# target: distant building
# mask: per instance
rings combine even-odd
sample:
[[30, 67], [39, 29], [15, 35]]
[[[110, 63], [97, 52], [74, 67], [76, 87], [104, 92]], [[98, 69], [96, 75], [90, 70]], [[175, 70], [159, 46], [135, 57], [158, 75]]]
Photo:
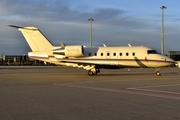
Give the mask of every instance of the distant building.
[[1, 64], [4, 65], [22, 65], [30, 61], [29, 57], [28, 56], [24, 54], [25, 55], [2, 55], [2, 59]]
[[180, 51], [169, 51], [167, 54], [167, 56], [171, 58], [176, 61], [180, 61]]
[[0, 65], [53, 65], [55, 64], [47, 63], [45, 64], [43, 61], [31, 59], [27, 56], [29, 55], [22, 54], [24, 55], [2, 55], [2, 58], [0, 58]]

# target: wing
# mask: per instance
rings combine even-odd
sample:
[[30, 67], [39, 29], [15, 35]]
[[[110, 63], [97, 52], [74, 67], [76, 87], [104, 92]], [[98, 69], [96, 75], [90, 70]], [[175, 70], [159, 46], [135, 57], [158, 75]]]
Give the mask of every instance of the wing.
[[116, 69], [123, 68], [126, 66], [121, 65], [117, 62], [110, 61], [97, 59], [93, 60], [91, 59], [87, 60], [89, 59], [82, 59], [84, 60], [80, 59], [72, 59], [74, 60], [70, 59], [71, 60], [67, 59], [64, 59], [59, 62], [67, 63], [65, 64], [68, 66], [76, 67], [80, 68], [83, 68], [87, 70], [89, 70], [95, 68], [101, 68], [112, 69]]

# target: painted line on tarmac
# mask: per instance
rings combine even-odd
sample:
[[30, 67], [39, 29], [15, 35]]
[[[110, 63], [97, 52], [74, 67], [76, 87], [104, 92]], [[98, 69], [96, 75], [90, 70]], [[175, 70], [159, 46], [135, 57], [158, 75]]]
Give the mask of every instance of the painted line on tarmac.
[[139, 89], [144, 88], [152, 88], [159, 87], [163, 87], [176, 86], [180, 86], [180, 84], [166, 84], [162, 85], [158, 85], [150, 86], [136, 87], [132, 87], [127, 89], [138, 89], [141, 88]]
[[153, 91], [149, 92], [143, 90], [145, 89], [138, 91], [140, 90], [133, 89], [129, 89], [127, 88], [118, 90], [114, 89], [103, 88], [97, 87], [91, 87], [78, 85], [72, 84], [68, 84], [64, 83], [66, 84], [53, 84], [55, 85], [67, 87], [71, 87], [75, 88], [86, 89], [92, 90], [103, 91], [110, 92], [123, 93], [134, 94], [148, 96], [161, 98], [172, 99], [176, 100], [180, 100], [180, 96], [174, 96], [166, 94], [153, 93]]
[[[143, 79], [135, 79], [131, 80], [132, 79], [128, 80], [110, 80], [100, 81], [96, 81], [82, 82], [76, 82], [62, 83], [65, 84], [75, 85], [82, 84], [87, 84], [100, 83], [110, 83], [114, 82], [112, 83], [117, 82], [128, 82], [141, 81], [146, 81]], [[57, 85], [60, 83], [56, 83], [53, 85]], [[147, 80], [151, 80], [152, 82], [152, 79], [145, 79]]]
[[180, 84], [170, 84], [166, 85], [162, 85], [152, 86], [138, 87], [127, 88], [125, 89], [132, 90], [136, 90], [140, 91], [153, 92], [158, 93], [171, 94], [172, 96], [172, 94], [176, 95], [180, 95], [180, 93], [178, 92], [174, 92], [166, 91], [158, 90], [146, 89], [149, 88], [155, 88], [166, 87], [179, 86], [180, 86]]

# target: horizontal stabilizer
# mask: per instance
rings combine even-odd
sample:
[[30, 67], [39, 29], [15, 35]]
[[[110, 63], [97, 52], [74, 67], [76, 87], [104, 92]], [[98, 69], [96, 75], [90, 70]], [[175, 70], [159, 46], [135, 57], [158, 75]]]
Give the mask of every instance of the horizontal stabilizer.
[[7, 24], [7, 26], [12, 27], [19, 29], [19, 28], [22, 29], [33, 30], [37, 30], [37, 28], [35, 27], [23, 27], [12, 25]]
[[18, 28], [23, 28], [23, 27], [12, 25], [6, 24], [7, 26], [16, 28], [20, 29]]

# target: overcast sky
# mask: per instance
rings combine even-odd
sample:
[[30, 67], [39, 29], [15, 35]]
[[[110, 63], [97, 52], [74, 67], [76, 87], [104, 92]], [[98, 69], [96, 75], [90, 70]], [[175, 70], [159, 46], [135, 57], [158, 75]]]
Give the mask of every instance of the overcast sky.
[[1, 0], [0, 3], [0, 55], [4, 54], [11, 55], [16, 54], [20, 55], [22, 54], [26, 54], [31, 51], [20, 31], [16, 29], [4, 25], [7, 24], [11, 24], [21, 26], [34, 26], [40, 29], [53, 44], [54, 45], [59, 46], [61, 41], [68, 45], [84, 45], [89, 46], [90, 42], [90, 22], [88, 21], [89, 17], [94, 19], [93, 24], [93, 46], [102, 46], [102, 44], [106, 44], [108, 46], [113, 46], [111, 45], [120, 46], [130, 44], [133, 46], [141, 45], [150, 47], [156, 49], [160, 52], [161, 48], [161, 33], [162, 11], [160, 7], [164, 5], [168, 8], [164, 10], [165, 19], [164, 23], [165, 27], [165, 54], [168, 51], [180, 51], [180, 8], [179, 10], [180, 0], [88, 0], [90, 1], [82, 0]]

